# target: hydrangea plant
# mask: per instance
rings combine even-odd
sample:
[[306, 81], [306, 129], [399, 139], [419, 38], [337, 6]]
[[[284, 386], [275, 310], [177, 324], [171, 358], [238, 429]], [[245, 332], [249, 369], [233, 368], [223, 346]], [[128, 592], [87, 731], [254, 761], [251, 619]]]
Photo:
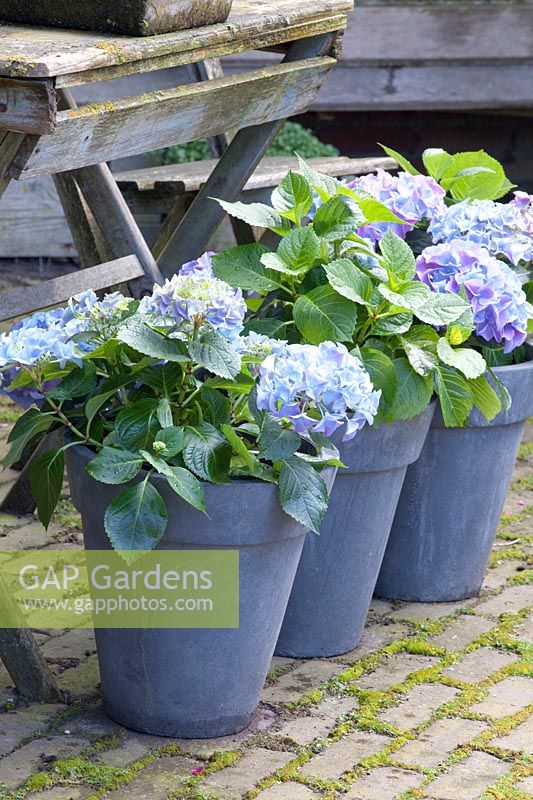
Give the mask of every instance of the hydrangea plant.
[[123, 487], [105, 513], [105, 528], [114, 547], [133, 561], [136, 551], [154, 548], [165, 533], [169, 514], [163, 498], [149, 477], [159, 474], [176, 494], [199, 511], [206, 512], [205, 482], [224, 483], [243, 476], [278, 484], [281, 507], [303, 525], [317, 532], [327, 508], [328, 490], [321, 473], [324, 467], [341, 465], [327, 436], [342, 426], [349, 438], [366, 423], [371, 425], [380, 399], [359, 359], [335, 342], [298, 346], [252, 334], [242, 336], [246, 306], [241, 289], [232, 287], [211, 273], [211, 254], [205, 254], [140, 302], [115, 293], [99, 300], [93, 291], [72, 299], [67, 307], [33, 315], [2, 335], [0, 342], [0, 370], [3, 392], [29, 407], [12, 430], [6, 465], [14, 464], [42, 434], [63, 429], [68, 433], [65, 443], [34, 460], [29, 478], [41, 521], [48, 526], [61, 492], [66, 449], [81, 444], [93, 449], [88, 471], [96, 481]]
[[[304, 347], [330, 341], [341, 343], [365, 366], [376, 389], [381, 391], [377, 420], [392, 421], [411, 418], [422, 412], [436, 392], [439, 398], [446, 426], [462, 426], [475, 406], [490, 420], [509, 402], [505, 392], [495, 377], [487, 380], [487, 352], [490, 364], [507, 363], [510, 352], [519, 359], [518, 347], [525, 339], [529, 311], [520, 282], [507, 265], [476, 244], [452, 241], [436, 249], [427, 230], [434, 220], [445, 215], [447, 203], [489, 195], [496, 197], [511, 187], [500, 165], [494, 175], [488, 165], [494, 161], [484, 154], [442, 155], [445, 151], [431, 151], [424, 159], [433, 167], [429, 176], [420, 175], [411, 165], [396, 177], [380, 171], [347, 184], [316, 172], [300, 158], [300, 173], [290, 172], [273, 193], [271, 205], [220, 202], [229, 213], [252, 225], [265, 228], [280, 237], [275, 253], [263, 244], [243, 245], [210, 258], [215, 276], [249, 293], [246, 329]], [[493, 355], [499, 347], [503, 361]]]

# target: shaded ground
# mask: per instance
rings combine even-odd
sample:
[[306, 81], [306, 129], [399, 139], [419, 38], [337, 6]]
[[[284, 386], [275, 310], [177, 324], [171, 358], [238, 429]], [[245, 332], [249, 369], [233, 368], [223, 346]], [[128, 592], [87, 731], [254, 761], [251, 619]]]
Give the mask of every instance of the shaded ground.
[[[108, 720], [101, 711], [94, 640], [91, 631], [42, 631], [37, 634], [44, 654], [70, 699], [69, 705], [26, 705], [19, 700], [6, 673], [0, 665], [0, 800], [84, 800], [88, 798], [182, 800], [207, 798], [261, 800], [382, 800], [430, 798], [434, 800], [524, 800], [533, 796], [533, 594], [531, 560], [533, 535], [533, 429], [531, 425], [522, 448], [481, 598], [465, 603], [439, 605], [374, 603], [361, 645], [352, 653], [339, 658], [307, 661], [275, 659], [252, 729], [236, 737], [209, 741], [173, 741], [129, 732]], [[68, 546], [81, 547], [79, 520], [65, 492], [60, 509], [47, 534], [34, 518], [0, 517], [0, 549]], [[0, 407], [0, 454], [4, 453], [13, 413], [9, 406]], [[0, 498], [6, 492], [14, 473], [6, 471], [0, 475]]]

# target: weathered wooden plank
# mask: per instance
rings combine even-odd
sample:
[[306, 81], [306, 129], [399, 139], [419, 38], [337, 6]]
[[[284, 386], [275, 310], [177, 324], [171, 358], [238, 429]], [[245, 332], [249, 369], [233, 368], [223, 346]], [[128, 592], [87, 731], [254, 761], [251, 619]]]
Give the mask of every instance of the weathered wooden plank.
[[15, 132], [0, 130], [0, 200], [9, 186], [11, 179], [9, 172], [13, 161], [21, 145], [24, 138], [24, 134]]
[[[225, 217], [225, 213], [218, 203], [212, 202], [214, 197], [230, 201], [236, 200], [250, 177], [264, 156], [281, 127], [282, 121], [278, 120], [240, 129], [207, 181], [200, 191], [172, 237], [167, 244], [159, 260], [162, 270], [167, 273], [176, 271], [180, 265], [189, 261], [207, 249], [211, 237]], [[282, 66], [286, 66], [288, 62], [298, 62], [302, 59], [314, 60], [317, 55], [331, 52], [337, 42], [337, 35], [324, 34], [308, 40], [293, 43]]]
[[55, 127], [57, 104], [55, 89], [51, 80], [17, 80], [0, 77], [0, 128], [8, 129], [12, 131], [37, 134], [51, 134]]
[[231, 4], [230, 0], [198, 0], [170, 3], [166, 0], [130, 0], [126, 3], [113, 0], [93, 0], [89, 3], [74, 3], [70, 0], [56, 1], [52, 4], [47, 0], [32, 0], [31, 5], [13, 0], [3, 0], [1, 10], [3, 21], [19, 24], [110, 32], [115, 35], [148, 36], [179, 30], [201, 27], [223, 22], [227, 19]]
[[524, 109], [533, 107], [533, 62], [522, 64], [495, 63], [490, 65], [477, 64], [469, 66], [459, 64], [388, 66], [355, 66], [345, 65], [335, 71], [327, 85], [327, 91], [320, 95], [312, 108], [318, 110], [357, 111], [418, 109], [425, 110]]
[[112, 258], [99, 229], [84, 199], [74, 178], [71, 173], [60, 173], [53, 177], [58, 196], [82, 267], [92, 267]]
[[[207, 180], [217, 164], [215, 159], [181, 164], [151, 167], [117, 173], [115, 177], [122, 190], [129, 190], [133, 189], [142, 192], [172, 188], [178, 193], [197, 192]], [[319, 157], [307, 160], [314, 169], [334, 177], [365, 174], [380, 168], [388, 170], [393, 169], [398, 165], [392, 158], [382, 158]], [[246, 184], [245, 191], [271, 187], [275, 187], [290, 170], [298, 171], [298, 161], [296, 157], [278, 156], [264, 158]]]
[[236, 128], [282, 119], [305, 110], [313, 100], [327, 74], [336, 61], [326, 56], [281, 65], [235, 77], [231, 77], [117, 101], [58, 113], [56, 133], [49, 137], [27, 136], [15, 159], [11, 173], [14, 177], [22, 179], [52, 172], [69, 170], [180, 143], [224, 132], [225, 128]]
[[0, 322], [34, 312], [39, 309], [53, 306], [64, 302], [72, 296], [91, 289], [97, 291], [108, 288], [121, 283], [141, 278], [144, 274], [144, 270], [137, 257], [133, 255], [61, 276], [33, 286], [18, 288], [8, 292], [0, 294]]
[[[44, 29], [31, 29], [13, 26], [0, 26], [1, 51], [0, 56], [0, 73], [12, 77], [48, 77], [80, 73], [112, 67], [120, 68], [111, 77], [127, 73], [126, 65], [136, 62], [135, 71], [158, 69], [218, 57], [226, 53], [264, 47], [341, 29], [346, 25], [347, 13], [353, 9], [353, 0], [315, 0], [305, 3], [292, 0], [235, 0], [228, 23], [142, 39]], [[80, 75], [76, 82], [84, 81]]]

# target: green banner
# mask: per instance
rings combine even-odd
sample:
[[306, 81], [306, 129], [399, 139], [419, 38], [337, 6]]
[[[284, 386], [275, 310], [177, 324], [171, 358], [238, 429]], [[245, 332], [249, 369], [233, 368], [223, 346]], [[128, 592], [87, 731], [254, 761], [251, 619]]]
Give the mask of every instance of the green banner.
[[137, 553], [133, 564], [131, 550], [127, 553], [128, 563], [116, 551], [31, 550], [31, 551], [0, 551], [0, 628], [220, 628], [239, 628], [239, 550], [170, 550]]

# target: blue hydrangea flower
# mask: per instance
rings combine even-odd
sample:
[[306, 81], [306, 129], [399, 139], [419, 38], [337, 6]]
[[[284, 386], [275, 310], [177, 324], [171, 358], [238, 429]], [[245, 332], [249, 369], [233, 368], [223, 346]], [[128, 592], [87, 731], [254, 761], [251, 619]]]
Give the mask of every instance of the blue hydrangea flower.
[[207, 251], [198, 259], [187, 263], [182, 266], [179, 272], [180, 275], [201, 274], [205, 276], [214, 277], [212, 266], [212, 257], [217, 254], [212, 251]]
[[418, 258], [416, 267], [418, 278], [436, 292], [448, 292], [459, 293], [463, 288], [473, 310], [476, 334], [486, 341], [493, 341], [504, 344], [504, 352], [509, 353], [522, 344], [527, 336], [527, 323], [528, 317], [526, 297], [518, 277], [507, 264], [493, 257], [486, 248], [476, 243], [458, 239], [446, 243], [426, 248]]
[[234, 289], [224, 282], [201, 272], [193, 272], [187, 275], [175, 275], [162, 286], [156, 285], [152, 295], [143, 299], [139, 309], [141, 313], [149, 313], [173, 319], [178, 325], [188, 322], [198, 328], [207, 325], [229, 339], [233, 339], [239, 335], [243, 328], [243, 322], [247, 308], [240, 289]]
[[357, 193], [369, 195], [384, 204], [401, 219], [405, 220], [405, 224], [380, 222], [367, 225], [358, 231], [359, 235], [368, 237], [377, 242], [387, 230], [391, 230], [402, 238], [423, 220], [431, 220], [435, 215], [443, 213], [445, 206], [444, 202], [445, 192], [433, 178], [422, 175], [414, 175], [404, 172], [393, 175], [379, 168], [376, 173], [359, 177], [347, 185]]
[[533, 262], [533, 197], [523, 192], [516, 192], [514, 200], [506, 204], [485, 200], [466, 200], [444, 209], [431, 222], [429, 229], [435, 243], [450, 241], [459, 237], [484, 246], [492, 255], [506, 258], [512, 264], [516, 266], [522, 263]]
[[346, 422], [345, 440], [352, 439], [365, 424], [372, 424], [378, 409], [381, 392], [374, 389], [369, 376], [359, 360], [350, 354], [344, 345], [325, 342], [318, 346], [308, 345], [286, 345], [276, 353], [269, 355], [261, 365], [257, 399], [258, 408], [269, 412], [278, 418], [288, 420], [294, 429], [301, 434], [308, 432], [319, 432], [329, 437]]

